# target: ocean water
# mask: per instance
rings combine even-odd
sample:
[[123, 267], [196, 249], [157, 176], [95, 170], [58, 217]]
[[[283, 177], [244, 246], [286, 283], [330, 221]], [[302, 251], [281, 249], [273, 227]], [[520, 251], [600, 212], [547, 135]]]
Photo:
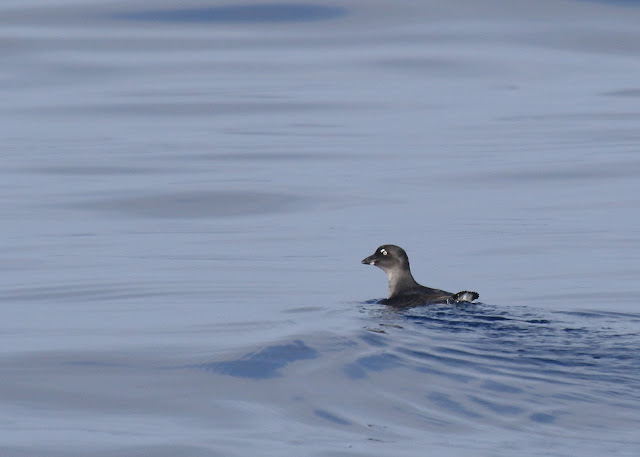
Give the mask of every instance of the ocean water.
[[[0, 261], [0, 454], [4, 457], [337, 456], [640, 456], [640, 129], [640, 5], [636, 2], [517, 0], [293, 2], [6, 0], [0, 6], [1, 68]], [[359, 262], [382, 243], [400, 244], [409, 252], [415, 277], [425, 285], [450, 290], [478, 290], [481, 302], [453, 308], [438, 306], [395, 312], [375, 303], [387, 293], [384, 274]]]

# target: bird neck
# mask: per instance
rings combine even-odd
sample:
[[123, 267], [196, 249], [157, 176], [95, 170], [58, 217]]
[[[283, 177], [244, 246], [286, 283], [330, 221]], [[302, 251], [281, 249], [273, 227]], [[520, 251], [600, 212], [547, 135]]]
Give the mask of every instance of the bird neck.
[[386, 273], [388, 278], [389, 294], [388, 298], [391, 298], [407, 290], [419, 285], [414, 279], [409, 268], [398, 268], [386, 270]]

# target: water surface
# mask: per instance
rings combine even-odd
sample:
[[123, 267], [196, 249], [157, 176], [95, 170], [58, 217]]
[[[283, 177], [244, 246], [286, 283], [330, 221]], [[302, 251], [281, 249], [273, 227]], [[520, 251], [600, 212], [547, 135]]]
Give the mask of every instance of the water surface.
[[[235, 4], [220, 2], [65, 2], [32, 0], [1, 5], [4, 102], [0, 108], [4, 152], [0, 168], [2, 256], [0, 282], [1, 386], [0, 449], [2, 456], [308, 456], [525, 455], [638, 456], [640, 416], [639, 212], [638, 105], [640, 61], [639, 8], [617, 2], [393, 2], [262, 2]], [[383, 274], [358, 262], [384, 242], [399, 244], [408, 251], [417, 280], [445, 290], [479, 290], [481, 304], [455, 308], [431, 307], [396, 313], [375, 304], [387, 291]]]

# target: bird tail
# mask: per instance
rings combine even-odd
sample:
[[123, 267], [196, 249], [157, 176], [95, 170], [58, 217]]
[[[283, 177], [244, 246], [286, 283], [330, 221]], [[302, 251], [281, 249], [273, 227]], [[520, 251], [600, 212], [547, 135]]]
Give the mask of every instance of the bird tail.
[[451, 301], [455, 303], [466, 302], [471, 302], [476, 299], [479, 298], [479, 294], [477, 292], [469, 291], [460, 291], [460, 292], [453, 294], [451, 298]]

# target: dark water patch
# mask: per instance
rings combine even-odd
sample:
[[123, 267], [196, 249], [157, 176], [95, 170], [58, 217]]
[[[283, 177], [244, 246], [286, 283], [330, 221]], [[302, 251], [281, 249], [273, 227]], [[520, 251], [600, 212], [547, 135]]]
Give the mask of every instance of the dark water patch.
[[296, 314], [313, 313], [321, 311], [325, 310], [324, 309], [324, 308], [317, 306], [299, 306], [301, 307], [296, 307], [287, 309], [282, 311], [283, 313], [290, 314]]
[[427, 395], [427, 398], [440, 409], [460, 415], [475, 419], [482, 418], [483, 416], [465, 407], [459, 402], [451, 398], [449, 394], [438, 392], [434, 392]]
[[556, 166], [543, 168], [538, 168], [529, 170], [523, 169], [485, 173], [486, 177], [493, 181], [510, 182], [550, 182], [554, 181], [561, 182], [565, 182], [571, 180], [585, 180], [591, 182], [600, 179], [607, 180], [625, 178], [631, 178], [635, 179], [640, 173], [640, 161], [624, 161], [626, 162], [608, 163], [600, 163], [589, 165]]
[[293, 23], [321, 21], [336, 19], [348, 15], [348, 10], [342, 7], [314, 4], [288, 3], [228, 5], [206, 7], [147, 10], [118, 13], [111, 16], [116, 19], [150, 22], [173, 23], [211, 23], [234, 24], [248, 23], [252, 24], [277, 23]]
[[40, 106], [36, 108], [28, 108], [21, 111], [30, 114], [44, 114], [89, 116], [94, 115], [102, 116], [106, 115], [120, 118], [129, 116], [164, 117], [162, 116], [176, 117], [193, 116], [198, 117], [219, 116], [224, 117], [240, 115], [279, 114], [303, 112], [336, 111], [354, 109], [361, 109], [356, 106], [338, 103], [300, 102], [287, 101], [281, 102], [244, 102], [226, 103], [213, 101], [207, 102], [192, 102], [188, 101], [174, 102], [147, 102], [133, 101], [131, 102], [109, 103], [98, 104], [86, 103], [70, 105]]
[[322, 153], [317, 153], [302, 151], [294, 153], [282, 152], [244, 152], [222, 153], [217, 153], [190, 155], [183, 155], [175, 156], [176, 160], [184, 161], [186, 159], [199, 160], [203, 160], [215, 162], [262, 162], [289, 161], [333, 161], [347, 159], [352, 160], [354, 157], [348, 154]]
[[532, 326], [549, 324], [550, 320], [532, 316], [516, 316], [510, 315], [505, 311], [499, 311], [495, 307], [487, 306], [481, 303], [451, 307], [453, 306], [418, 307], [407, 311], [403, 315], [415, 324], [432, 326], [436, 328], [442, 328], [442, 325], [446, 325], [448, 331], [462, 331], [472, 332], [479, 329], [502, 331], [513, 330], [518, 330]]
[[496, 120], [509, 122], [513, 121], [522, 122], [541, 121], [554, 122], [567, 120], [590, 121], [604, 121], [608, 122], [613, 121], [634, 121], [640, 119], [640, 112], [604, 112], [602, 113], [569, 113], [547, 114], [515, 115], [498, 117]]
[[356, 363], [351, 363], [344, 366], [342, 372], [349, 378], [353, 380], [363, 379], [363, 378], [367, 377], [367, 373], [365, 369]]
[[257, 352], [253, 352], [246, 354], [235, 360], [208, 363], [199, 365], [199, 368], [221, 374], [236, 377], [254, 379], [266, 379], [281, 376], [281, 370], [289, 364], [296, 361], [317, 358], [319, 355], [318, 351], [306, 345], [304, 342], [298, 340], [291, 343], [278, 345], [269, 346]]
[[640, 322], [640, 313], [627, 313], [604, 311], [554, 311], [555, 314], [572, 317], [601, 320], [604, 319], [610, 319], [614, 321], [627, 321]]
[[79, 166], [57, 166], [41, 166], [28, 169], [27, 171], [45, 174], [79, 176], [113, 176], [135, 174], [144, 174], [157, 173], [161, 170], [155, 169], [118, 166], [97, 166], [93, 165]]
[[373, 61], [370, 65], [390, 70], [396, 70], [402, 72], [409, 72], [426, 77], [439, 77], [472, 78], [482, 75], [494, 74], [500, 69], [493, 65], [489, 65], [482, 61], [457, 60], [440, 58], [420, 58], [398, 57], [391, 57]]
[[62, 365], [66, 365], [70, 366], [88, 368], [121, 368], [131, 366], [123, 363], [110, 362], [94, 360], [72, 360], [74, 361], [63, 362]]
[[527, 411], [521, 407], [489, 400], [477, 397], [478, 396], [470, 395], [466, 397], [473, 402], [489, 410], [490, 411], [499, 415], [506, 415], [510, 416], [522, 414]]
[[640, 88], [630, 88], [628, 89], [623, 89], [607, 92], [600, 94], [606, 96], [619, 97], [628, 97], [633, 98], [640, 97]]
[[[0, 456], [5, 457], [32, 457], [36, 456], [57, 457], [86, 457], [90, 455], [94, 457], [174, 457], [178, 456], [185, 457], [230, 457], [229, 451], [217, 451], [208, 446], [203, 446], [172, 444], [149, 444], [133, 445], [120, 443], [94, 447], [92, 444], [84, 444], [81, 450], [71, 446], [56, 448], [56, 446], [48, 445], [40, 447], [36, 445], [10, 447], [0, 446]], [[85, 434], [90, 432], [86, 429]]]
[[580, 0], [583, 1], [587, 1], [593, 3], [600, 3], [612, 5], [616, 6], [631, 7], [636, 7], [640, 6], [640, 0]]
[[588, 332], [588, 329], [584, 328], [565, 328], [561, 330], [567, 333], [573, 333], [577, 334], [584, 333]]
[[519, 394], [523, 392], [523, 389], [510, 385], [504, 383], [498, 382], [491, 380], [486, 380], [481, 386], [483, 389], [495, 392], [504, 393]]
[[331, 422], [338, 425], [342, 425], [347, 426], [352, 424], [350, 422], [338, 416], [323, 409], [316, 409], [314, 412], [315, 415], [321, 418]]
[[291, 195], [246, 191], [192, 191], [172, 194], [164, 194], [134, 197], [128, 197], [89, 201], [73, 205], [74, 207], [86, 210], [119, 213], [126, 216], [131, 216], [151, 218], [173, 218], [177, 219], [190, 218], [215, 218], [267, 214], [271, 213], [292, 211], [302, 207], [303, 198]]
[[529, 416], [529, 420], [542, 424], [551, 424], [555, 422], [557, 418], [553, 415], [544, 413], [534, 413]]
[[7, 301], [62, 301], [66, 302], [71, 301], [115, 301], [173, 295], [170, 291], [155, 292], [151, 290], [145, 290], [145, 286], [139, 283], [131, 284], [110, 283], [106, 284], [77, 283], [77, 284], [46, 285], [40, 286], [36, 285], [17, 288], [7, 289], [0, 291], [0, 300]]
[[[329, 135], [332, 137], [359, 138], [364, 138], [366, 135], [350, 131], [344, 131], [343, 126], [330, 124], [316, 124], [292, 123], [276, 130], [258, 129], [254, 127], [246, 128], [225, 128], [220, 131], [227, 135], [236, 135], [246, 137], [251, 136], [262, 137], [266, 137], [265, 139], [272, 140], [273, 137], [300, 138], [323, 138]], [[321, 155], [334, 156], [338, 159], [346, 154], [335, 154], [327, 153]], [[370, 151], [366, 157], [371, 157]]]
[[[112, 451], [104, 452], [92, 452], [91, 457], [174, 457], [178, 456], [187, 457], [229, 457], [228, 451], [217, 451], [208, 446], [197, 446], [167, 443], [162, 445], [154, 445], [122, 446]], [[82, 457], [86, 457], [86, 452]]]
[[384, 329], [380, 328], [367, 328], [368, 331], [375, 333], [386, 334], [386, 331]]

